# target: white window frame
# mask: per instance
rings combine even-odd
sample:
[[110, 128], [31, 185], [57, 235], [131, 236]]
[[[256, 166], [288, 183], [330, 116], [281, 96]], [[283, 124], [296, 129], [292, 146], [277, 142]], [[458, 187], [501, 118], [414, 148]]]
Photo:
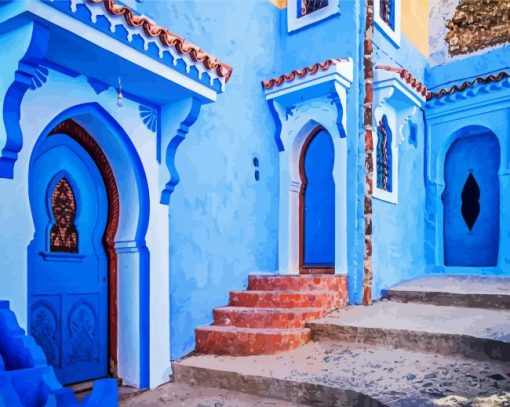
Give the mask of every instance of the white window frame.
[[374, 22], [376, 27], [398, 48], [400, 47], [401, 37], [401, 0], [392, 0], [394, 3], [395, 14], [394, 15], [394, 29], [383, 20], [380, 16], [380, 0], [374, 0]]
[[309, 14], [299, 17], [298, 16], [298, 6], [299, 8], [302, 0], [288, 0], [287, 11], [287, 27], [289, 33], [296, 31], [340, 13], [339, 2], [341, 0], [330, 0], [327, 6]]
[[[373, 129], [373, 144], [374, 146], [372, 155], [373, 163], [373, 197], [394, 204], [398, 204], [398, 183], [399, 179], [398, 175], [399, 171], [399, 141], [400, 136], [397, 124], [397, 115], [394, 109], [386, 105], [385, 108], [376, 111], [374, 119], [375, 118], [376, 125]], [[391, 164], [391, 179], [392, 191], [388, 191], [377, 187], [377, 161], [378, 125], [384, 114], [386, 115], [392, 135], [391, 148], [392, 159]]]

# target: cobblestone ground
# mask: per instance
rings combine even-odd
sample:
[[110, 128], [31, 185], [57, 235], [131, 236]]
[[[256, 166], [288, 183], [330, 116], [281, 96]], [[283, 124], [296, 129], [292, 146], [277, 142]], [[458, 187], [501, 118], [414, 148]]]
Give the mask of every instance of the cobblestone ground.
[[120, 407], [140, 407], [159, 406], [182, 407], [249, 407], [253, 406], [268, 407], [305, 407], [305, 404], [300, 404], [254, 396], [238, 392], [214, 388], [199, 386], [191, 386], [173, 383], [167, 383], [153, 390], [142, 393], [127, 399], [120, 402]]
[[[183, 360], [182, 364], [195, 366], [202, 369], [204, 376], [200, 383], [207, 382], [207, 372], [233, 372], [239, 379], [236, 385], [245, 385], [247, 377], [268, 378], [273, 381], [280, 380], [317, 385], [324, 389], [324, 395], [330, 395], [329, 400], [338, 398], [336, 391], [348, 390], [363, 394], [386, 405], [403, 407], [412, 406], [510, 406], [510, 363], [494, 361], [483, 361], [470, 359], [456, 355], [443, 355], [382, 347], [324, 341], [309, 344], [299, 349], [272, 356], [260, 356], [239, 358], [202, 355]], [[275, 392], [272, 397], [279, 397]], [[332, 402], [324, 402], [326, 406]]]

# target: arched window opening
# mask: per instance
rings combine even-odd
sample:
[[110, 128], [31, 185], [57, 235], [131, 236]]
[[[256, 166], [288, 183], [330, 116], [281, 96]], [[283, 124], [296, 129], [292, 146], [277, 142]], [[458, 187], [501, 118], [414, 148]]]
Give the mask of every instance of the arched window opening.
[[392, 133], [388, 123], [387, 115], [383, 115], [377, 127], [377, 188], [381, 189], [388, 192], [392, 192], [392, 151], [391, 147], [392, 143]]
[[56, 185], [52, 193], [51, 200], [51, 209], [54, 217], [55, 223], [52, 227], [50, 233], [50, 252], [78, 253], [78, 234], [74, 223], [76, 215], [76, 201], [70, 183], [63, 177]]

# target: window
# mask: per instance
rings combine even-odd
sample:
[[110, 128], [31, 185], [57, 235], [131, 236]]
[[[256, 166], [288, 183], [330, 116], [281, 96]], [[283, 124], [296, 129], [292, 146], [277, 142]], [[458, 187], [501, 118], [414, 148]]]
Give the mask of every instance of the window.
[[301, 0], [301, 6], [300, 13], [299, 17], [310, 14], [328, 6], [328, 0]]
[[53, 214], [55, 222], [50, 231], [50, 252], [78, 253], [78, 234], [74, 222], [76, 215], [76, 203], [73, 191], [68, 181], [63, 177], [56, 185], [52, 193], [51, 200], [51, 210]]
[[400, 46], [400, 40], [401, 32], [400, 34], [401, 0], [375, 0], [374, 7], [374, 21], [375, 25], [384, 36], [389, 39], [392, 43], [398, 47]]
[[380, 0], [380, 3], [379, 16], [390, 28], [394, 29], [394, 1], [392, 0]]
[[390, 128], [389, 128], [387, 116], [383, 115], [377, 127], [377, 148], [376, 152], [377, 156], [377, 188], [388, 192], [392, 192], [392, 133]]
[[288, 32], [292, 32], [303, 28], [330, 17], [339, 13], [339, 0], [289, 0], [287, 7], [287, 20]]

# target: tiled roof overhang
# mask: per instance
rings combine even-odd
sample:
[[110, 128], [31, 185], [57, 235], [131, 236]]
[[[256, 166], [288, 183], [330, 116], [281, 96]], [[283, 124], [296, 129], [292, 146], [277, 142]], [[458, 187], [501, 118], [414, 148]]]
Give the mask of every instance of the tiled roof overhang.
[[348, 59], [328, 59], [323, 62], [317, 63], [299, 70], [294, 70], [288, 74], [284, 74], [272, 79], [262, 81], [263, 89], [269, 90], [286, 82], [291, 82], [298, 78], [302, 78], [308, 75], [317, 73], [319, 71], [326, 71], [333, 65], [344, 62], [348, 62]]
[[435, 98], [439, 98], [459, 92], [462, 92], [477, 85], [482, 85], [491, 83], [495, 82], [499, 82], [505, 79], [510, 78], [510, 72], [502, 71], [497, 74], [493, 74], [483, 77], [478, 77], [474, 79], [469, 81], [465, 81], [459, 85], [455, 85], [449, 88], [444, 88], [434, 92], [428, 92], [427, 101]]
[[395, 73], [399, 75], [404, 81], [406, 83], [422, 97], [425, 98], [427, 97], [428, 93], [426, 86], [416, 79], [410, 72], [403, 68], [387, 66], [385, 65], [377, 65], [374, 69], [382, 70]]
[[147, 35], [151, 37], [157, 37], [162, 45], [175, 48], [181, 54], [186, 54], [190, 56], [193, 61], [200, 62], [208, 69], [215, 70], [219, 77], [224, 77], [227, 83], [232, 73], [232, 67], [219, 61], [213, 56], [207, 53], [197, 46], [189, 42], [165, 28], [158, 25], [146, 17], [136, 15], [133, 10], [126, 6], [116, 4], [114, 0], [87, 0], [89, 3], [98, 5], [103, 4], [105, 8], [111, 15], [122, 16], [125, 22], [128, 26], [140, 28]]

